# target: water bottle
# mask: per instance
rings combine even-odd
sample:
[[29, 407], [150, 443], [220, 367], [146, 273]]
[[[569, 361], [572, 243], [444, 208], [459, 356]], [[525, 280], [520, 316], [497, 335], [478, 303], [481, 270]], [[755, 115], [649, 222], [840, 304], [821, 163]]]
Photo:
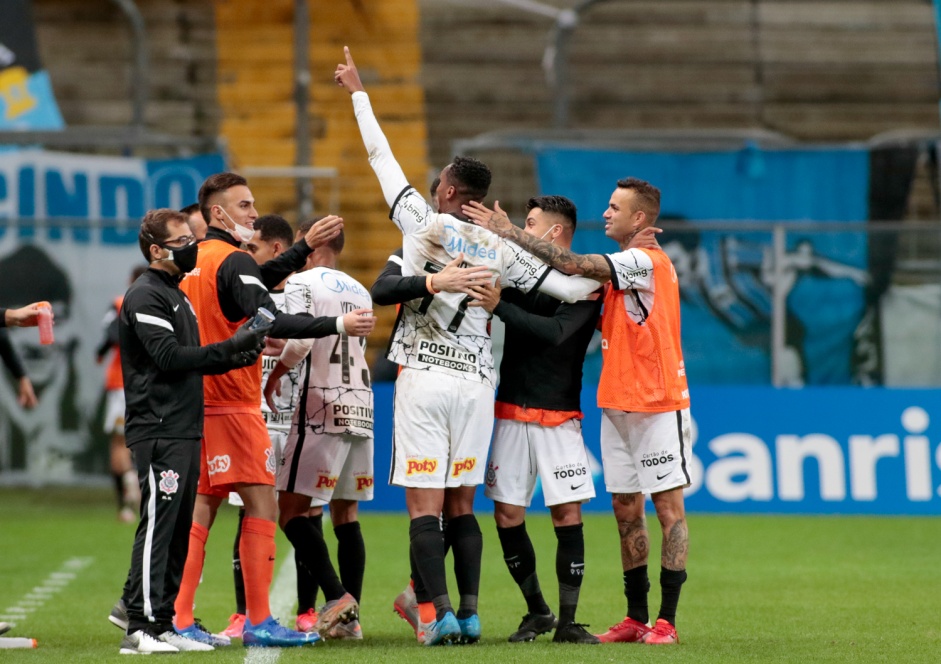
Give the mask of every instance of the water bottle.
[[39, 336], [40, 344], [45, 345], [50, 345], [54, 343], [54, 337], [51, 305], [47, 302], [40, 302], [38, 305], [38, 318]]
[[259, 307], [250, 325], [250, 330], [255, 331], [261, 328], [270, 326], [275, 321], [275, 315], [265, 308], [263, 307]]
[[0, 637], [0, 649], [31, 648], [37, 648], [38, 645], [36, 640], [31, 638], [15, 637]]

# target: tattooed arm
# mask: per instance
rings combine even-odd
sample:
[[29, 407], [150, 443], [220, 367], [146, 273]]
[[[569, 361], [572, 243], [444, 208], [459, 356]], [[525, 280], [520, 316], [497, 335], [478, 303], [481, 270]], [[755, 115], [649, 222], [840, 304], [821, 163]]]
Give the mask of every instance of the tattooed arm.
[[564, 273], [581, 275], [603, 283], [611, 279], [611, 268], [604, 256], [599, 254], [581, 255], [528, 234], [513, 224], [497, 202], [493, 211], [477, 201], [463, 207], [463, 212], [475, 223], [513, 242], [553, 267]]
[[[611, 265], [606, 256], [599, 254], [579, 254], [526, 233], [520, 228], [513, 224], [497, 202], [493, 211], [477, 201], [463, 206], [463, 211], [473, 222], [518, 245], [549, 265], [566, 274], [583, 276], [604, 283], [612, 278]], [[661, 229], [649, 227], [635, 234], [626, 248], [659, 249], [655, 236]]]

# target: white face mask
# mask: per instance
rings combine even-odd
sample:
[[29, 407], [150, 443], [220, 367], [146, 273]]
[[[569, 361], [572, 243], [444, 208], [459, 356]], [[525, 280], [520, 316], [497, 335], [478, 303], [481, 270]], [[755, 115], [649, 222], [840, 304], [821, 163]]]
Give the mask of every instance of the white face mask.
[[247, 243], [251, 241], [255, 235], [255, 231], [244, 226], [237, 224], [226, 211], [222, 206], [218, 206], [225, 215], [233, 224], [234, 228], [230, 229], [223, 223], [223, 225], [230, 234], [242, 243]]
[[[545, 239], [546, 236], [551, 233], [556, 226], [560, 226], [557, 224], [555, 224], [551, 226], [550, 227], [539, 239]], [[554, 241], [554, 238], [550, 240], [549, 241], [551, 245]]]

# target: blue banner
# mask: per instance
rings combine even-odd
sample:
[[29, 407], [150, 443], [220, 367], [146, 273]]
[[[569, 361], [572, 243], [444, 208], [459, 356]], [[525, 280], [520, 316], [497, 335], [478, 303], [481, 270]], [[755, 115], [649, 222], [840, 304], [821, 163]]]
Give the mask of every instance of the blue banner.
[[42, 67], [38, 53], [30, 4], [29, 0], [4, 0], [0, 7], [0, 129], [61, 129], [64, 123], [55, 100], [48, 74]]
[[[196, 201], [199, 188], [207, 176], [225, 170], [222, 155], [212, 154], [180, 159], [147, 160], [136, 158], [80, 155], [39, 150], [22, 150], [0, 153], [0, 238], [12, 231], [21, 239], [37, 238], [37, 229], [32, 220], [50, 220], [47, 237], [40, 239], [56, 241], [69, 232], [77, 242], [90, 242], [89, 221], [104, 221], [100, 229], [101, 241], [106, 244], [136, 244], [139, 220], [148, 209], [167, 207], [177, 209]], [[17, 220], [15, 229], [10, 228], [13, 219]]]
[[[541, 193], [569, 196], [578, 206], [580, 223], [572, 248], [579, 253], [616, 252], [617, 246], [605, 237], [600, 219], [618, 179], [632, 176], [647, 180], [662, 189], [661, 221], [689, 222], [688, 230], [665, 233], [659, 240], [675, 264], [681, 286], [685, 360], [691, 385], [716, 384], [771, 384], [770, 352], [771, 288], [776, 275], [770, 270], [772, 242], [770, 223], [768, 232], [705, 232], [696, 227], [702, 221], [769, 221], [803, 220], [838, 224], [868, 220], [870, 153], [862, 149], [764, 150], [750, 146], [738, 151], [689, 153], [640, 153], [548, 148], [536, 154]], [[790, 384], [845, 385], [853, 384], [854, 333], [865, 311], [864, 288], [867, 282], [868, 248], [864, 233], [789, 233], [782, 275], [788, 292], [786, 344], [793, 369]], [[601, 361], [595, 356], [586, 367], [587, 378], [597, 380]]]
[[101, 320], [116, 296], [125, 292], [132, 270], [145, 262], [138, 245], [139, 221], [148, 208], [167, 207], [177, 209], [196, 201], [198, 189], [207, 176], [225, 169], [220, 155], [208, 155], [184, 159], [157, 160], [65, 154], [35, 150], [0, 152], [0, 306], [18, 306], [40, 300], [50, 301], [56, 314], [55, 344], [39, 345], [35, 328], [12, 329], [8, 331], [40, 399], [37, 409], [25, 410], [16, 405], [18, 385], [7, 372], [0, 372], [0, 476], [21, 477], [33, 483], [72, 481], [79, 473], [97, 471], [93, 441], [101, 438], [101, 423], [98, 408], [103, 384], [102, 367], [95, 364], [95, 350], [102, 337]]
[[[745, 513], [934, 515], [941, 513], [941, 418], [931, 415], [941, 412], [941, 390], [907, 390], [847, 388], [808, 388], [793, 390], [758, 387], [703, 387], [692, 391], [693, 443], [689, 464], [693, 485], [685, 492], [688, 512]], [[375, 388], [376, 440], [375, 469], [375, 501], [361, 505], [364, 510], [405, 510], [404, 489], [387, 485], [391, 456], [392, 384], [376, 384]], [[593, 386], [583, 390], [583, 434], [591, 455], [597, 496], [582, 509], [603, 512], [610, 511], [610, 496], [605, 492], [600, 463], [600, 417]], [[476, 508], [482, 515], [492, 513], [493, 505], [478, 489]], [[546, 511], [538, 484], [531, 510]]]

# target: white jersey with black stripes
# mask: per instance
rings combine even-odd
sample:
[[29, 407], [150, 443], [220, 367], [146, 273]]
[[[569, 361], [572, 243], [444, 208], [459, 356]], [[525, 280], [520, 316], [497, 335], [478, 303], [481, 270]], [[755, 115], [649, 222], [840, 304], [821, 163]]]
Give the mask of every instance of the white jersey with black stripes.
[[[365, 92], [359, 91], [352, 94], [354, 110], [371, 164], [379, 180], [384, 195], [391, 208], [390, 217], [403, 233], [403, 276], [423, 275], [438, 271], [459, 254], [463, 254], [466, 266], [488, 266], [502, 286], [516, 288], [525, 292], [535, 288], [568, 303], [587, 297], [598, 288], [598, 282], [581, 277], [562, 275], [516, 245], [482, 228], [448, 214], [437, 213], [417, 190], [410, 186], [374, 116], [368, 96]], [[495, 377], [488, 324], [490, 316], [483, 308], [467, 307], [468, 299], [462, 294], [440, 293], [402, 304], [390, 346], [388, 359], [403, 366], [423, 370], [440, 371], [495, 387]]]
[[[306, 383], [301, 389], [301, 401], [291, 428], [296, 428], [300, 417], [304, 417], [304, 424], [312, 433], [346, 434], [362, 437], [373, 437], [373, 395], [369, 370], [365, 356], [365, 337], [357, 338], [339, 334], [319, 339], [293, 340], [287, 341], [280, 360], [289, 367], [309, 352], [308, 367], [305, 371]], [[318, 316], [341, 316], [358, 309], [372, 309], [372, 303], [367, 289], [350, 276], [340, 271], [324, 267], [316, 267], [290, 276], [285, 285], [285, 308], [288, 313]]]
[[[492, 356], [489, 324], [490, 314], [481, 307], [467, 307], [471, 299], [463, 294], [442, 292], [402, 304], [390, 346], [388, 359], [401, 365], [416, 369], [440, 371], [495, 387], [495, 370]], [[487, 266], [503, 286], [528, 291], [536, 286], [549, 269], [526, 252], [484, 229], [446, 214], [437, 214], [417, 191], [409, 186], [398, 197], [392, 209], [392, 218], [403, 231], [403, 276], [425, 275], [439, 271], [459, 254], [464, 254], [466, 266]]]
[[[286, 372], [280, 379], [280, 395], [274, 393], [273, 400], [278, 412], [273, 414], [265, 399], [261, 399], [261, 409], [264, 416], [269, 430], [286, 431], [290, 429], [292, 417], [297, 405], [304, 363], [302, 362]], [[268, 377], [278, 361], [278, 350], [271, 353], [266, 349], [262, 362], [262, 386], [267, 383]], [[273, 291], [269, 294], [280, 312], [286, 312], [285, 303], [285, 296], [283, 291]], [[270, 338], [267, 342], [272, 349], [277, 348]]]

